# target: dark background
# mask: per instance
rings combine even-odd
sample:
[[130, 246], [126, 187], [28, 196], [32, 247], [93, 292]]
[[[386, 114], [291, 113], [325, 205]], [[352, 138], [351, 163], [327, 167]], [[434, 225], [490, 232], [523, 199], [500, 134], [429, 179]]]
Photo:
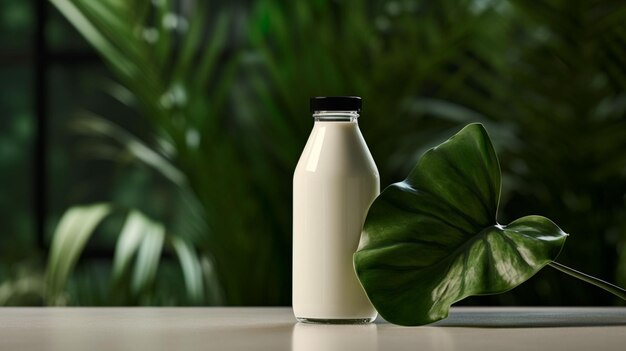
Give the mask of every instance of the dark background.
[[[135, 1], [54, 0], [50, 2], [5, 0], [0, 11], [0, 183], [3, 189], [0, 198], [0, 305], [290, 305], [291, 249], [291, 175], [313, 123], [308, 112], [309, 95], [361, 95], [365, 101], [360, 126], [380, 170], [383, 186], [403, 179], [423, 151], [439, 143], [470, 122], [483, 122], [492, 137], [505, 175], [498, 221], [503, 223], [526, 214], [546, 215], [571, 234], [558, 261], [606, 280], [626, 284], [626, 5], [621, 1], [459, 1], [245, 1], [197, 2], [189, 0]], [[609, 294], [547, 268], [526, 283], [505, 294], [467, 299], [464, 304], [499, 305], [609, 305], [621, 303]]]

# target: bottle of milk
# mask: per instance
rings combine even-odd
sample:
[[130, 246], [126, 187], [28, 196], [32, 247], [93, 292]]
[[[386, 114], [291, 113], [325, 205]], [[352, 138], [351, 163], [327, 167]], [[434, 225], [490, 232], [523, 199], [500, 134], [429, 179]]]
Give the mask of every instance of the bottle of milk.
[[315, 323], [368, 323], [374, 320], [377, 314], [360, 284], [354, 271], [352, 257], [357, 248], [362, 228], [368, 208], [379, 193], [379, 173], [358, 126], [358, 120], [361, 109], [361, 98], [352, 96], [311, 97], [310, 106], [315, 122], [313, 128], [295, 171], [293, 183], [293, 308], [295, 316], [299, 321]]

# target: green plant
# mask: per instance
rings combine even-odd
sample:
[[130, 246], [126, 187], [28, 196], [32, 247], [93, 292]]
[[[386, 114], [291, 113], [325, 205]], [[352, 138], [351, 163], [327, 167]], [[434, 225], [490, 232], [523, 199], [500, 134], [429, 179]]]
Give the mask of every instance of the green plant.
[[[260, 136], [286, 172], [292, 172], [311, 127], [311, 120], [306, 116], [308, 97], [320, 95], [357, 95], [363, 97], [364, 107], [362, 129], [381, 171], [382, 182], [387, 182], [406, 171], [406, 155], [416, 158], [426, 145], [441, 140], [459, 125], [471, 122], [483, 122], [505, 137], [511, 135], [509, 126], [493, 123], [497, 114], [488, 117], [480, 110], [460, 105], [455, 101], [457, 94], [480, 102], [480, 107], [488, 105], [487, 97], [472, 87], [468, 81], [477, 74], [492, 83], [499, 72], [494, 68], [502, 66], [502, 58], [498, 52], [504, 50], [506, 43], [501, 34], [507, 28], [496, 8], [489, 6], [477, 11], [472, 1], [445, 0], [436, 2], [344, 1], [295, 2], [287, 4], [269, 0], [262, 0], [253, 8], [249, 28], [252, 51], [258, 63], [247, 66], [248, 78], [245, 83], [252, 86], [255, 99], [249, 100], [258, 110], [267, 111], [268, 117], [259, 127]], [[280, 140], [280, 147], [271, 146]]]
[[385, 319], [393, 323], [405, 325], [422, 325], [446, 318], [451, 304], [471, 295], [497, 294], [507, 291], [526, 281], [547, 264], [561, 271], [599, 286], [626, 300], [626, 290], [587, 276], [554, 262], [561, 250], [567, 235], [549, 219], [539, 216], [526, 216], [503, 226], [496, 220], [501, 186], [501, 173], [498, 159], [486, 131], [481, 125], [471, 124], [444, 143], [426, 152], [405, 180], [388, 186], [370, 207], [359, 246], [354, 258], [356, 272], [374, 306]]
[[105, 217], [125, 218], [120, 230], [113, 262], [111, 290], [113, 303], [148, 303], [163, 250], [173, 252], [180, 262], [187, 290], [187, 303], [222, 303], [221, 286], [214, 267], [217, 261], [223, 266], [222, 257], [213, 257], [208, 249], [198, 254], [198, 247], [204, 245], [217, 246], [210, 233], [217, 228], [207, 226], [206, 218], [215, 216], [213, 209], [202, 206], [208, 192], [217, 188], [206, 189], [205, 177], [216, 173], [217, 165], [227, 167], [236, 160], [220, 160], [225, 137], [219, 132], [220, 115], [232, 75], [232, 64], [226, 64], [223, 71], [216, 71], [216, 62], [224, 51], [228, 18], [226, 13], [217, 16], [208, 43], [204, 38], [207, 28], [202, 8], [187, 14], [191, 19], [173, 11], [170, 1], [117, 1], [51, 0], [54, 4], [94, 47], [115, 74], [120, 83], [110, 83], [111, 95], [150, 122], [152, 129], [146, 141], [100, 117], [84, 113], [73, 127], [96, 142], [91, 156], [104, 157], [123, 164], [143, 164], [167, 184], [165, 191], [144, 194], [148, 200], [133, 204], [124, 193], [107, 203], [73, 207], [64, 214], [54, 234], [47, 270], [48, 303], [64, 303], [63, 292], [66, 282], [87, 242]]
[[[568, 265], [584, 265], [585, 271], [624, 283], [625, 276], [618, 262], [625, 262], [625, 187], [624, 158], [626, 147], [626, 115], [623, 105], [626, 88], [626, 67], [623, 54], [626, 43], [624, 32], [626, 13], [623, 3], [612, 1], [581, 2], [574, 6], [569, 1], [553, 0], [536, 3], [510, 0], [511, 24], [515, 31], [511, 38], [516, 44], [508, 52], [505, 77], [508, 82], [503, 92], [514, 92], [492, 101], [515, 127], [518, 147], [499, 150], [507, 183], [501, 210], [505, 221], [520, 216], [532, 209], [551, 218], [559, 218], [559, 224], [565, 228], [575, 228], [577, 234], [568, 238], [567, 248], [558, 259]], [[518, 296], [522, 299], [532, 293], [535, 299], [552, 300], [552, 304], [575, 304], [585, 300], [600, 304], [621, 303], [608, 294], [596, 294], [593, 290], [581, 289], [578, 281], [560, 278], [558, 273], [549, 270], [540, 273], [542, 279], [521, 287]]]

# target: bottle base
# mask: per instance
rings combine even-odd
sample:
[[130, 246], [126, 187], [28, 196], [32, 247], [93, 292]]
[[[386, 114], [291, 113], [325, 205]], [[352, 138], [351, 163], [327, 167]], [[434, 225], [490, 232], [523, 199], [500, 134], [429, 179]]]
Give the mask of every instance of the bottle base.
[[375, 317], [363, 318], [358, 318], [336, 319], [312, 318], [295, 317], [299, 322], [309, 324], [367, 324], [371, 323], [376, 319]]

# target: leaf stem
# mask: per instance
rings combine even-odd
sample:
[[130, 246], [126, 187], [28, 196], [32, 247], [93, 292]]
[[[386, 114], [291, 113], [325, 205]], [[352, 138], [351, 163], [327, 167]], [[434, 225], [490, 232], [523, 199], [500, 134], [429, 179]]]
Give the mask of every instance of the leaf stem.
[[568, 267], [557, 262], [553, 261], [549, 265], [554, 268], [562, 272], [596, 286], [603, 289], [624, 300], [626, 300], [626, 290], [620, 287], [591, 276]]

